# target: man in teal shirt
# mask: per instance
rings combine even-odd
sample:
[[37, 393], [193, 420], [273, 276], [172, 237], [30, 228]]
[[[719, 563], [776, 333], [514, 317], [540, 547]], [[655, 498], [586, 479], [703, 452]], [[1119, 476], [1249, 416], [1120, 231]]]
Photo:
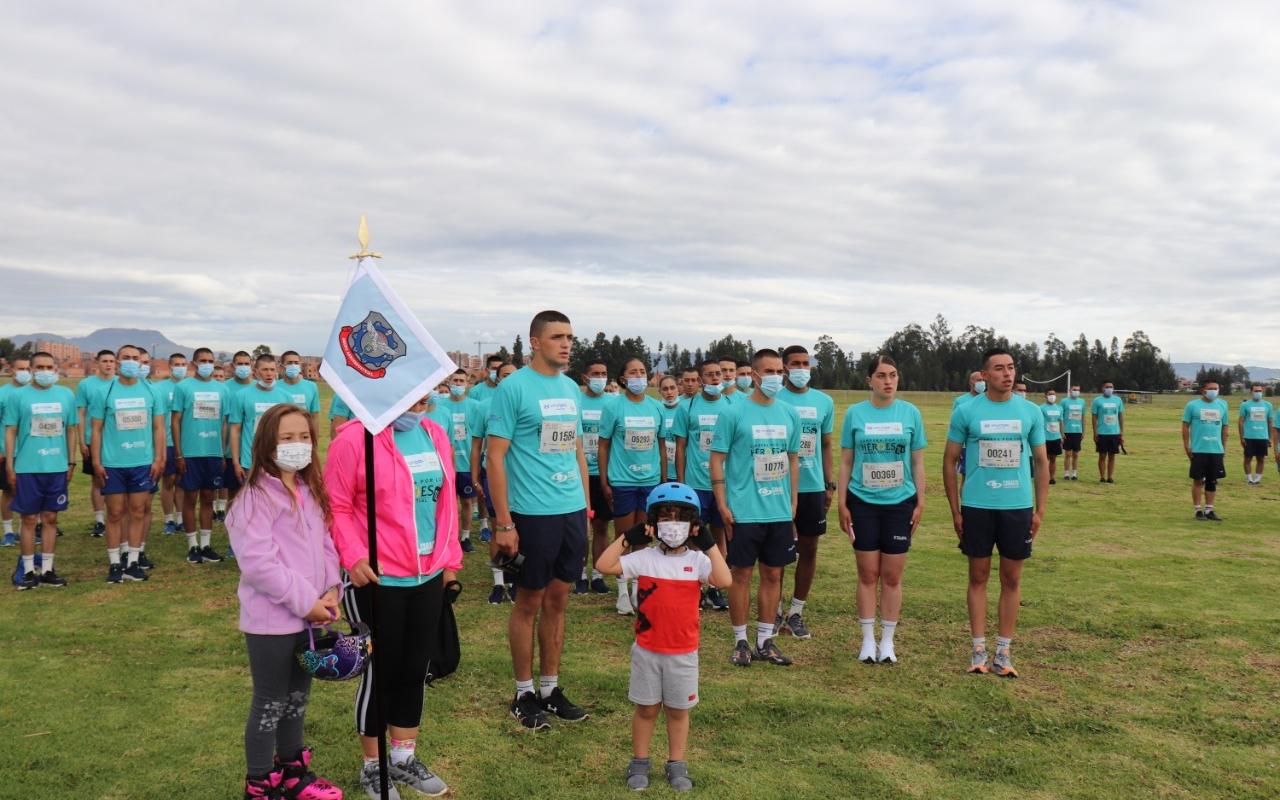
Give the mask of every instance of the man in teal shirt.
[[[16, 491], [11, 509], [21, 516], [22, 575], [17, 589], [58, 588], [68, 583], [53, 571], [58, 513], [67, 509], [68, 483], [74, 471], [74, 453], [78, 452], [76, 399], [69, 389], [57, 385], [58, 375], [54, 359], [49, 353], [40, 351], [29, 360], [34, 381], [27, 386], [7, 392], [0, 406], [0, 437], [5, 443], [7, 481]], [[37, 577], [35, 563], [35, 540], [37, 522], [43, 525], [41, 572]]]
[[[1044, 443], [1044, 416], [1034, 404], [1013, 394], [1016, 372], [1012, 356], [1002, 348], [987, 350], [983, 358], [986, 393], [957, 407], [951, 416], [944, 459], [943, 482], [961, 549], [969, 561], [968, 606], [973, 647], [969, 672], [983, 674], [993, 670], [999, 676], [1018, 677], [1011, 658], [1011, 642], [1015, 632], [1020, 598], [1020, 580], [1024, 562], [1031, 554], [1033, 541], [1041, 526], [1047, 501], [1049, 472]], [[999, 549], [1001, 589], [998, 606], [999, 633], [995, 656], [989, 668], [987, 663], [986, 636], [987, 587], [993, 549]], [[963, 449], [967, 462], [962, 496], [958, 488], [955, 468]], [[1032, 459], [1035, 465], [1033, 485]]]
[[[223, 487], [215, 504], [215, 520], [223, 521], [229, 500], [237, 494], [240, 487], [240, 479], [238, 470], [239, 456], [239, 441], [228, 435], [225, 453], [225, 470], [223, 478]], [[227, 413], [229, 417], [236, 404], [236, 398], [239, 393], [254, 385], [254, 359], [248, 352], [242, 350], [236, 352], [233, 357], [231, 378], [224, 383], [228, 391], [228, 400]], [[230, 547], [227, 552], [232, 555]]]
[[274, 405], [292, 402], [292, 396], [277, 383], [278, 367], [275, 357], [267, 352], [258, 356], [254, 363], [255, 383], [251, 386], [241, 389], [231, 400], [229, 439], [233, 444], [238, 444], [238, 457], [234, 464], [238, 484], [242, 484], [252, 466], [252, 444], [259, 418]]
[[[1244, 470], [1248, 485], [1261, 485], [1264, 461], [1268, 453], [1274, 411], [1270, 403], [1263, 399], [1264, 391], [1262, 385], [1256, 384], [1252, 387], [1251, 398], [1243, 402], [1239, 407], [1238, 426], [1244, 452]], [[1256, 469], [1251, 469], [1251, 459], [1256, 465]]]
[[1093, 436], [1098, 457], [1098, 467], [1100, 483], [1114, 484], [1115, 458], [1124, 446], [1124, 400], [1115, 394], [1114, 385], [1111, 381], [1105, 381], [1102, 385], [1102, 396], [1094, 398], [1091, 407], [1091, 421]]
[[[488, 418], [493, 395], [489, 395], [487, 399], [475, 403], [472, 410], [472, 419], [469, 425], [472, 437], [471, 452], [471, 464], [478, 467], [478, 473], [473, 471], [473, 483], [482, 509], [480, 540], [488, 544], [493, 536], [489, 521], [497, 516], [490, 497], [487, 469], [487, 452]], [[513, 584], [508, 595], [506, 574], [500, 567], [490, 567], [493, 584], [488, 602], [493, 605], [502, 605], [509, 597], [514, 603], [515, 589]], [[504, 363], [499, 367], [495, 386], [515, 371], [514, 365]]]
[[313, 415], [318, 415], [320, 411], [319, 394], [317, 385], [312, 381], [302, 377], [302, 366], [301, 357], [297, 351], [289, 350], [282, 354], [280, 361], [283, 369], [283, 375], [279, 385], [289, 394], [293, 404]]
[[1050, 485], [1056, 484], [1057, 458], [1062, 452], [1062, 424], [1063, 408], [1058, 403], [1056, 390], [1050, 389], [1044, 393], [1044, 402], [1040, 407], [1044, 422], [1046, 449], [1050, 473]]
[[81, 450], [82, 470], [91, 476], [91, 500], [94, 516], [94, 523], [90, 534], [95, 537], [105, 536], [105, 505], [101, 492], [101, 487], [90, 451], [90, 441], [92, 426], [88, 411], [93, 395], [100, 391], [104, 391], [115, 379], [117, 365], [115, 351], [103, 349], [97, 353], [95, 359], [95, 372], [78, 382], [75, 392], [80, 430], [83, 436], [83, 446]]
[[[708, 359], [699, 365], [700, 391], [692, 398], [679, 404], [673, 426], [673, 434], [676, 439], [676, 481], [692, 487], [700, 499], [702, 524], [709, 527], [722, 554], [728, 554], [724, 526], [711, 485], [709, 467], [714, 431], [720, 415], [727, 412], [730, 404], [723, 398], [722, 369], [718, 360]], [[715, 587], [707, 587], [702, 606], [724, 611], [729, 609], [729, 603], [722, 590]]]
[[[12, 525], [11, 503], [16, 487], [10, 485], [8, 478], [7, 459], [2, 426], [0, 429], [0, 514], [3, 518], [4, 534], [2, 546], [9, 547], [16, 546], [17, 542]], [[2, 417], [6, 399], [9, 394], [30, 384], [32, 377], [29, 358], [17, 357], [12, 360], [10, 365], [13, 375], [11, 381], [0, 387], [0, 417]]]
[[591, 582], [587, 582], [587, 562], [583, 567], [582, 574], [576, 583], [574, 592], [580, 594], [591, 590], [598, 594], [608, 594], [610, 591], [601, 573], [594, 569], [594, 564], [609, 545], [608, 527], [613, 515], [612, 507], [604, 493], [600, 475], [599, 456], [600, 429], [605, 408], [618, 400], [618, 396], [604, 393], [609, 373], [607, 362], [594, 357], [586, 365], [582, 376], [584, 388], [579, 402], [583, 435], [583, 448], [588, 474], [588, 487], [590, 503], [595, 515], [590, 521], [591, 543], [589, 558], [591, 570]]
[[350, 409], [340, 396], [335, 393], [331, 400], [329, 415], [330, 429], [330, 441], [336, 436], [337, 429], [352, 418], [353, 414]]
[[1078, 481], [1078, 460], [1081, 449], [1084, 429], [1083, 422], [1085, 414], [1085, 402], [1080, 396], [1080, 385], [1074, 384], [1069, 387], [1068, 397], [1061, 401], [1062, 413], [1061, 419], [1062, 431], [1062, 444], [1064, 455], [1064, 480]]
[[499, 371], [505, 363], [501, 357], [496, 355], [490, 355], [486, 360], [485, 379], [468, 390], [467, 395], [470, 399], [478, 401], [490, 400], [499, 382]]
[[1228, 422], [1229, 409], [1225, 401], [1219, 398], [1219, 384], [1215, 381], [1207, 381], [1201, 387], [1201, 397], [1186, 403], [1182, 417], [1182, 439], [1185, 452], [1190, 462], [1189, 476], [1192, 481], [1191, 492], [1197, 520], [1222, 521], [1214, 510], [1217, 481], [1225, 477], [1224, 454], [1229, 429]]
[[[747, 667], [756, 659], [784, 667], [791, 663], [774, 642], [774, 621], [781, 590], [782, 569], [796, 558], [794, 517], [799, 486], [800, 418], [794, 406], [774, 400], [783, 389], [785, 369], [781, 355], [773, 349], [761, 349], [752, 357], [752, 376], [755, 389], [718, 417], [711, 446], [710, 471], [711, 481], [728, 541], [728, 559], [734, 577], [729, 592], [731, 622], [735, 641], [731, 664]], [[752, 577], [757, 560], [760, 565], [756, 648], [750, 649], [746, 636]]]
[[470, 459], [471, 449], [470, 425], [473, 418], [476, 401], [467, 396], [468, 378], [466, 370], [458, 369], [447, 380], [449, 397], [443, 404], [450, 423], [445, 428], [453, 447], [456, 476], [455, 492], [458, 498], [459, 527], [461, 547], [464, 553], [474, 552], [475, 548], [470, 539], [475, 491]]
[[[212, 349], [200, 347], [193, 354], [195, 375], [177, 385], [171, 410], [171, 435], [175, 443], [174, 458], [181, 483], [183, 508], [182, 521], [187, 542], [187, 561], [192, 564], [215, 563], [222, 561], [222, 557], [211, 547], [211, 541], [216, 493], [222, 488], [226, 471], [225, 446], [231, 393], [226, 384], [213, 379], [215, 359]], [[196, 505], [197, 498], [199, 502], [198, 516]]]
[[792, 601], [785, 615], [780, 604], [775, 622], [777, 632], [787, 631], [797, 638], [806, 639], [812, 635], [803, 618], [803, 612], [815, 573], [819, 537], [826, 533], [827, 516], [836, 486], [833, 471], [832, 438], [834, 427], [834, 404], [830, 396], [808, 385], [811, 375], [811, 363], [807, 349], [799, 345], [791, 345], [782, 353], [786, 372], [784, 390], [778, 393], [777, 399], [795, 408], [800, 418], [801, 438], [799, 457], [799, 485], [794, 520], [797, 536], [797, 554]]

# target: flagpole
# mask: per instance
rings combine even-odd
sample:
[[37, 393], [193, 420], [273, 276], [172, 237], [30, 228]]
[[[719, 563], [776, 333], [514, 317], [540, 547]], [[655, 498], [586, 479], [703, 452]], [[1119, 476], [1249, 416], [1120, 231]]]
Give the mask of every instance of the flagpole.
[[[377, 607], [378, 584], [370, 582], [369, 587], [369, 619], [373, 656], [372, 660], [373, 680], [374, 723], [376, 728], [380, 791], [381, 800], [389, 800], [388, 754], [387, 750], [385, 712], [382, 692], [384, 671], [380, 668], [381, 660], [378, 656], [379, 629]], [[376, 485], [374, 465], [374, 436], [365, 426], [364, 431], [364, 452], [367, 531], [370, 568], [377, 574], [378, 568], [376, 533]], [[362, 214], [358, 230], [359, 252], [348, 257], [356, 260], [357, 268], [364, 258], [381, 258], [381, 254], [368, 250], [369, 236], [366, 219]]]

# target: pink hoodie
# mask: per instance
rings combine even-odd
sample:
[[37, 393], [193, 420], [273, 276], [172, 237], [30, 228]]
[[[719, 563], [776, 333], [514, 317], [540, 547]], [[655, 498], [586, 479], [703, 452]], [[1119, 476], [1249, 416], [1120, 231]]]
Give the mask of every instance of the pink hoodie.
[[303, 630], [305, 616], [328, 589], [340, 583], [338, 558], [319, 505], [303, 482], [298, 481], [299, 501], [295, 507], [288, 489], [280, 480], [264, 472], [256, 485], [242, 488], [228, 512], [225, 522], [241, 575], [238, 591], [241, 606], [240, 631], [255, 634], [288, 634]]
[[[421, 424], [430, 437], [439, 456], [443, 472], [443, 483], [437, 504], [436, 519], [436, 546], [430, 555], [418, 556], [415, 517], [415, 484], [407, 463], [396, 447], [392, 429], [388, 427], [374, 437], [374, 465], [376, 478], [377, 540], [379, 574], [401, 577], [427, 575], [444, 569], [457, 570], [462, 567], [462, 553], [458, 535], [458, 514], [452, 446], [445, 430], [434, 421], [424, 418]], [[368, 557], [364, 451], [364, 426], [354, 418], [341, 426], [328, 449], [324, 473], [333, 515], [332, 534], [343, 567], [349, 569], [359, 560]]]

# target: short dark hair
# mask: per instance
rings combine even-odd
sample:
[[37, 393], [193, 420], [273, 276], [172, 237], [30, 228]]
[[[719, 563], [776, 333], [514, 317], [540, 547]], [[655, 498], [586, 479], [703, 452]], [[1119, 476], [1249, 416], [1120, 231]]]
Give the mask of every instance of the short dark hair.
[[1100, 386], [1104, 386], [1107, 384], [1111, 384], [1114, 388], [1114, 383], [1111, 379], [1106, 379], [1101, 382]]
[[699, 373], [699, 368], [692, 366], [686, 366], [680, 370], [680, 376], [692, 372], [696, 374]]
[[720, 361], [712, 358], [709, 358], [700, 363], [698, 370], [699, 376], [705, 368], [709, 366], [714, 366], [719, 368], [720, 364]]
[[287, 350], [281, 354], [280, 359], [283, 360], [291, 355], [296, 356], [301, 359], [300, 355], [297, 351], [293, 350]]
[[570, 319], [564, 314], [558, 311], [552, 310], [544, 310], [537, 313], [533, 318], [530, 324], [529, 333], [530, 338], [539, 337], [545, 329], [548, 324], [556, 323], [571, 324]]
[[133, 349], [137, 351], [141, 354], [141, 349], [135, 345], [129, 344], [124, 344], [119, 348], [115, 354], [118, 360], [121, 353], [126, 349]]
[[452, 372], [450, 377], [461, 374], [462, 375], [467, 376], [468, 374], [466, 370], [461, 368], [457, 368], [453, 373]]
[[792, 355], [799, 354], [809, 355], [807, 349], [801, 345], [791, 345], [784, 349], [781, 354], [784, 364]]
[[607, 374], [609, 365], [605, 359], [598, 357], [593, 357], [586, 360], [584, 367], [584, 373], [590, 370], [593, 366], [600, 365], [605, 367]]
[[660, 388], [664, 382], [668, 380], [678, 384], [678, 380], [674, 376], [670, 374], [664, 374], [659, 383]]
[[493, 365], [496, 361], [500, 366], [505, 364], [506, 360], [500, 355], [492, 354], [485, 359], [486, 366]]
[[753, 368], [764, 358], [777, 358], [781, 359], [781, 355], [776, 350], [769, 348], [762, 348], [754, 353], [752, 357], [751, 364]]
[[51, 353], [42, 350], [34, 353], [30, 356], [30, 360], [33, 361], [37, 358], [42, 357], [46, 357], [56, 362], [54, 358]]
[[103, 349], [98, 351], [95, 357], [95, 360], [99, 359], [106, 355], [110, 355], [114, 357], [116, 355], [115, 351], [108, 349]]
[[994, 347], [985, 351], [982, 356], [982, 363], [984, 370], [991, 359], [996, 356], [1005, 355], [1012, 357], [1010, 353], [1006, 349], [999, 347]]
[[239, 350], [233, 354], [232, 360], [233, 360], [242, 356], [245, 357], [250, 358], [252, 357], [250, 353], [243, 350]]
[[205, 347], [198, 347], [193, 353], [191, 357], [193, 360], [197, 358], [202, 354], [206, 353], [212, 357], [214, 355], [213, 351], [209, 348]]
[[139, 346], [135, 346], [138, 350], [141, 355], [150, 355], [149, 351], [145, 347]]
[[168, 360], [171, 361], [177, 358], [181, 358], [185, 360], [187, 357], [186, 355], [180, 352], [175, 352], [170, 355]]
[[720, 364], [724, 362], [729, 362], [734, 364], [735, 369], [740, 365], [739, 361], [735, 358], [730, 356], [723, 356], [715, 359], [717, 364]]
[[873, 376], [880, 365], [885, 365], [897, 368], [896, 362], [892, 357], [882, 354], [875, 354], [868, 362], [866, 369], [866, 374], [868, 378]]
[[254, 359], [254, 367], [264, 362], [269, 363], [276, 363], [276, 357], [269, 352], [263, 352]]

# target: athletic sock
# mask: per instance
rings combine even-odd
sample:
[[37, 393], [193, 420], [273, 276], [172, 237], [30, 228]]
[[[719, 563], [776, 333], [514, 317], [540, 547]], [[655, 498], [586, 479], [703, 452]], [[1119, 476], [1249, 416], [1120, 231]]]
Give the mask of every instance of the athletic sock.
[[998, 636], [996, 642], [997, 651], [998, 650], [1010, 648], [1012, 637], [1008, 637]]
[[733, 625], [732, 628], [735, 644], [739, 641], [745, 641], [747, 638], [747, 625]]
[[592, 580], [602, 579], [603, 575], [600, 571], [593, 569], [591, 571], [591, 576]]
[[1205, 515], [1213, 511], [1213, 505], [1206, 503], [1204, 509]]
[[580, 580], [586, 581], [588, 577], [588, 571], [585, 564], [581, 571]]
[[194, 548], [198, 548], [198, 534], [195, 532], [190, 532], [185, 534], [186, 536], [188, 549]]
[[132, 567], [136, 565], [141, 550], [140, 548], [126, 547], [127, 566]]
[[172, 514], [165, 514], [164, 517], [164, 521], [166, 524], [173, 523]]
[[493, 584], [496, 586], [505, 586], [505, 578], [503, 570], [496, 568], [491, 569]]
[[109, 565], [113, 566], [119, 563], [120, 559], [120, 548], [108, 548], [107, 551]]
[[12, 520], [3, 520], [3, 530], [4, 534], [9, 535], [13, 535], [14, 532], [13, 527]]
[[793, 597], [790, 606], [788, 617], [800, 615], [803, 613], [806, 601], [799, 599]]
[[550, 696], [553, 691], [558, 687], [558, 676], [540, 676], [539, 681], [539, 692], [541, 697], [545, 699]]
[[55, 556], [54, 553], [42, 553], [42, 559], [41, 570], [42, 574], [53, 571], [54, 565], [54, 560]]
[[774, 631], [774, 626], [772, 622], [757, 622], [757, 649], [761, 648], [768, 639], [772, 638]]
[[874, 632], [875, 618], [865, 619], [860, 618], [859, 622], [862, 632], [864, 643], [874, 643]]
[[199, 544], [200, 548], [210, 546], [212, 530], [200, 530], [198, 534]]
[[986, 636], [981, 636], [979, 637], [972, 637], [972, 646], [975, 648], [981, 647], [985, 648], [986, 642]]
[[896, 630], [897, 622], [895, 621], [881, 620], [882, 631], [881, 638], [881, 646], [884, 647], [886, 645], [892, 646], [894, 638], [894, 634]]
[[413, 759], [416, 744], [416, 740], [412, 739], [402, 740], [392, 738], [389, 740], [390, 748], [390, 762], [399, 765], [404, 765]]
[[104, 524], [105, 518], [105, 511], [95, 511], [94, 514], [95, 524]]
[[377, 756], [370, 758], [366, 756], [363, 760], [366, 767], [379, 764], [379, 760]]
[[32, 555], [23, 555], [22, 557], [24, 575], [28, 573], [34, 573], [35, 569], [34, 558], [35, 560], [34, 554]]
[[515, 683], [517, 698], [528, 692], [530, 693], [534, 691], [534, 683], [532, 679], [527, 680], [517, 680]]
[[486, 516], [482, 516], [479, 521], [481, 530], [489, 528], [489, 520]]
[[629, 597], [627, 585], [627, 580], [621, 577], [620, 576], [617, 580], [618, 597], [628, 596]]

